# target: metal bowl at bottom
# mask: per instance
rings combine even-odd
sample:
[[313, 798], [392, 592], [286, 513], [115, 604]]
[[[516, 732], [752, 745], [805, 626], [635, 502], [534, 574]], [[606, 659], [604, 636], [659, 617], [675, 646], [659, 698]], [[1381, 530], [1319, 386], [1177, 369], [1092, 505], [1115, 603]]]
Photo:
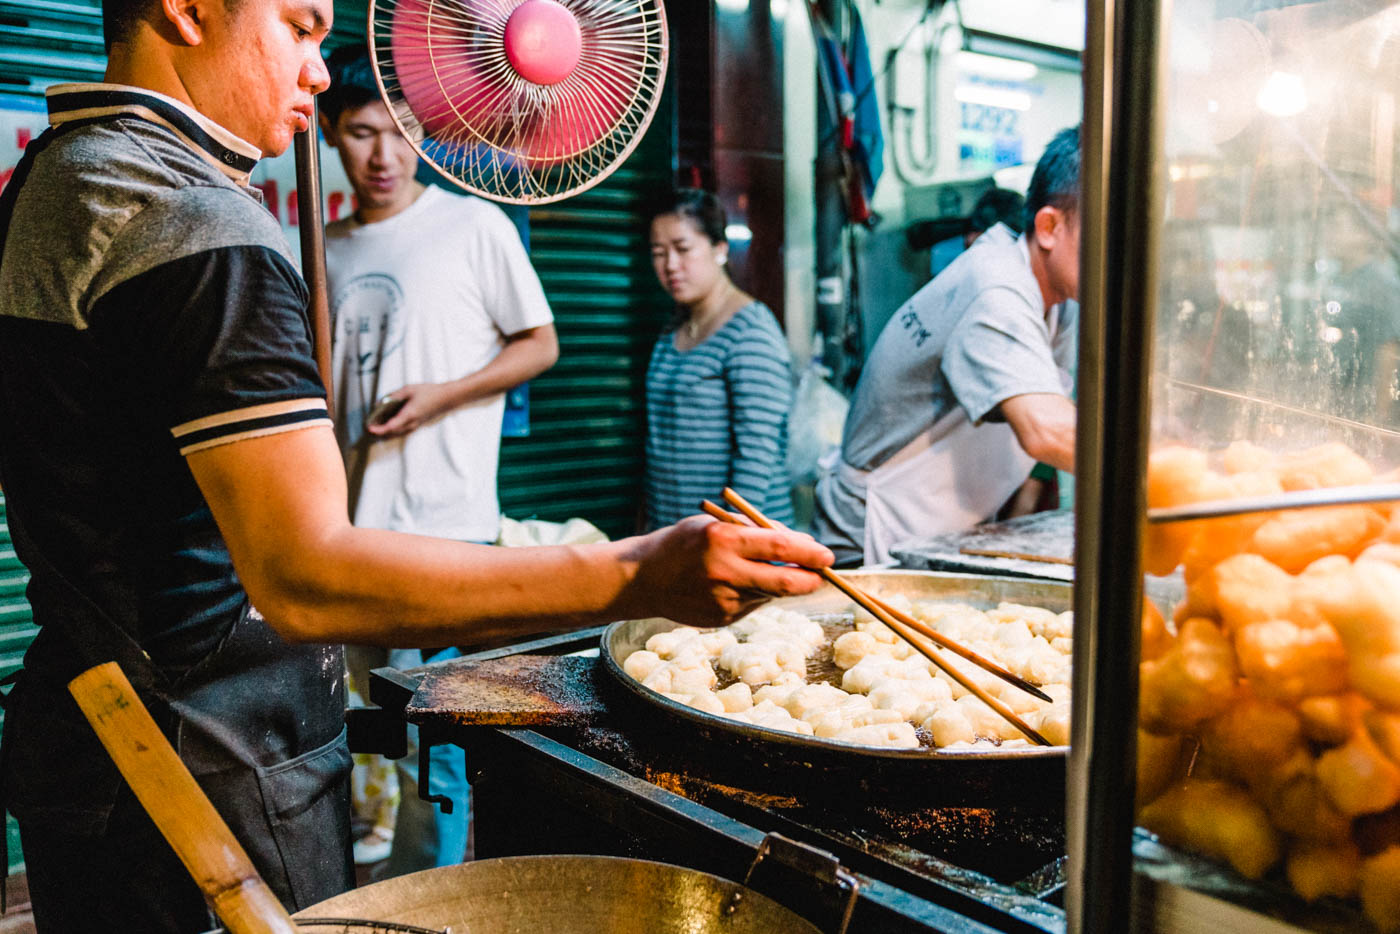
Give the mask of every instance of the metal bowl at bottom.
[[357, 918], [479, 934], [728, 934], [818, 934], [817, 928], [781, 905], [732, 881], [684, 867], [637, 859], [581, 855], [558, 855], [497, 858], [432, 869], [380, 882], [336, 896], [299, 912], [294, 918]]

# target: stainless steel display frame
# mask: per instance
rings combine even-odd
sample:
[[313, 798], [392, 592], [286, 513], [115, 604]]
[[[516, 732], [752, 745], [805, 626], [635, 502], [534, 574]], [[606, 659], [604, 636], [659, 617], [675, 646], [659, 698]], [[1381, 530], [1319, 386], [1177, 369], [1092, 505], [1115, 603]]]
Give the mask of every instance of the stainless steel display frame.
[[1082, 130], [1080, 320], [1076, 462], [1076, 519], [1073, 720], [1067, 799], [1068, 886], [1065, 900], [1069, 934], [1119, 931], [1132, 915], [1134, 814], [1138, 680], [1138, 659], [1142, 602], [1141, 521], [1144, 513], [1152, 315], [1156, 294], [1157, 237], [1163, 209], [1160, 146], [1163, 130], [1163, 25], [1170, 3], [1087, 4]]

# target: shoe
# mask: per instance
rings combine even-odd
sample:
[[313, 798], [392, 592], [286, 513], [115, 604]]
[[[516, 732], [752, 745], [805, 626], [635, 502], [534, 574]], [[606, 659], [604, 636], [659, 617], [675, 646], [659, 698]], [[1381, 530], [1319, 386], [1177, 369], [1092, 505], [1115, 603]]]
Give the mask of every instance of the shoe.
[[370, 865], [387, 859], [392, 847], [393, 831], [377, 827], [352, 844], [353, 860], [356, 865]]

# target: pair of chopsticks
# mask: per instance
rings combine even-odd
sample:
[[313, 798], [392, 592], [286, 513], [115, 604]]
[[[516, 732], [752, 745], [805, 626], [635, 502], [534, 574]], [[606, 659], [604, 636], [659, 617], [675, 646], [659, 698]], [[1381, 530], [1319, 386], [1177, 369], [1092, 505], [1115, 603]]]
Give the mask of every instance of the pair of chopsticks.
[[[1033, 685], [1002, 667], [950, 639], [923, 623], [859, 589], [828, 568], [813, 568], [814, 572], [836, 587], [869, 612], [926, 657], [929, 661], [1001, 716], [1035, 743], [1048, 746], [1053, 745], [1001, 702], [973, 682], [944, 659], [929, 641], [962, 657], [1001, 679], [1042, 700], [1053, 702], [1052, 698]], [[783, 528], [763, 515], [734, 490], [725, 487], [723, 494], [725, 500], [756, 526], [767, 529]], [[700, 505], [704, 511], [718, 520], [741, 525], [744, 520], [707, 499]]]

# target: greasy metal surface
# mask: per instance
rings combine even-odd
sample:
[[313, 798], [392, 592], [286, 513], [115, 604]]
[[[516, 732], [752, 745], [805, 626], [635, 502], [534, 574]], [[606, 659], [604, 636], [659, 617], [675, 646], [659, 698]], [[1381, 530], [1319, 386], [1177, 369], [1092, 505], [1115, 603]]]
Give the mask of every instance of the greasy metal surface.
[[427, 721], [443, 725], [519, 727], [588, 723], [602, 715], [605, 709], [594, 684], [596, 661], [593, 657], [515, 655], [482, 661], [453, 660], [420, 668], [422, 681], [405, 710], [406, 719], [416, 723]]
[[720, 877], [664, 863], [602, 856], [524, 856], [479, 861], [414, 873], [352, 891], [312, 906], [299, 914], [311, 917], [331, 915], [386, 920], [453, 930], [465, 934], [779, 934], [816, 934], [818, 929], [772, 900]]
[[[911, 762], [916, 764], [1025, 761], [1064, 762], [1065, 747], [1036, 747], [1019, 749], [979, 751], [944, 751], [925, 749], [894, 749], [859, 746], [766, 728], [699, 711], [650, 690], [625, 673], [621, 666], [629, 654], [644, 647], [649, 636], [674, 628], [677, 624], [663, 617], [614, 623], [603, 633], [601, 657], [606, 670], [630, 695], [707, 731], [767, 744], [772, 751], [808, 755], [815, 751], [859, 761]], [[984, 609], [1006, 601], [1041, 607], [1057, 612], [1069, 609], [1071, 588], [1056, 581], [949, 574], [909, 570], [841, 572], [853, 583], [882, 600], [901, 594], [912, 600], [935, 600], [967, 603]], [[812, 616], [834, 615], [852, 611], [852, 601], [833, 586], [825, 585], [813, 594], [775, 601], [773, 605]]]
[[905, 568], [952, 572], [1017, 576], [1073, 581], [1073, 566], [1060, 564], [965, 554], [960, 549], [967, 547], [1072, 559], [1074, 546], [1074, 520], [1072, 512], [1045, 512], [997, 523], [987, 523], [962, 532], [943, 534], [901, 543], [892, 548], [892, 553]]

